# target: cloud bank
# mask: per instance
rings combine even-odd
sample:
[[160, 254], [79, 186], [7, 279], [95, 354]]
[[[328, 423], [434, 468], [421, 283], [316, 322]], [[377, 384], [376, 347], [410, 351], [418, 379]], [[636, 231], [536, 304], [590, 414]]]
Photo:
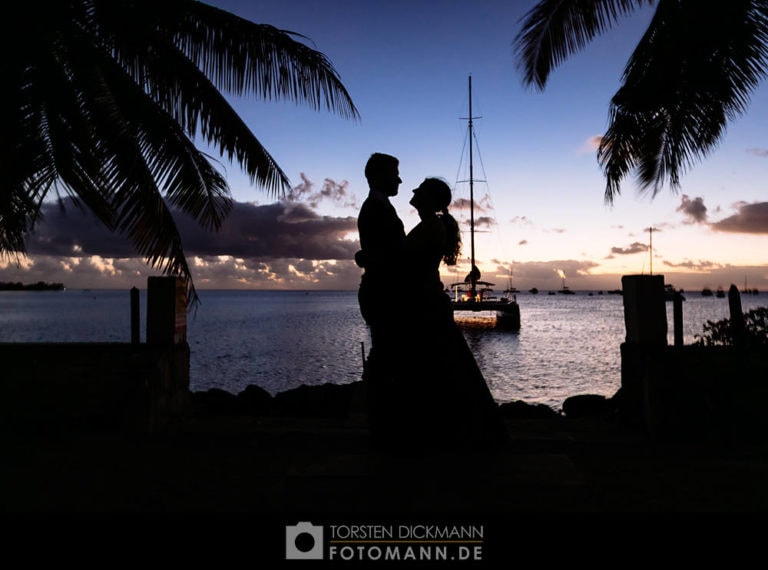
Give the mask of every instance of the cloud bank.
[[711, 228], [716, 231], [735, 233], [768, 234], [768, 202], [760, 202], [750, 203], [740, 202], [734, 205], [737, 211], [736, 213], [719, 221], [710, 224]]

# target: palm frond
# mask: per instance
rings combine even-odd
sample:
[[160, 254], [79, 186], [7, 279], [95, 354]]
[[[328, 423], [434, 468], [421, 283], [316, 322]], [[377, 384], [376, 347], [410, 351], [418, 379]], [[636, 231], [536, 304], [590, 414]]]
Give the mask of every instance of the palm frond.
[[[231, 207], [231, 200], [227, 183], [220, 173], [212, 167], [207, 157], [195, 147], [176, 118], [168, 114], [161, 105], [113, 64], [107, 60], [99, 69], [99, 74], [88, 82], [81, 76], [79, 85], [89, 98], [89, 107], [94, 116], [93, 129], [100, 143], [101, 151], [110, 161], [114, 155], [122, 153], [137, 153], [137, 160], [144, 162], [155, 183], [160, 186], [170, 202], [191, 216], [208, 229], [219, 229]], [[219, 95], [215, 91], [210, 97]]]
[[569, 57], [585, 47], [595, 37], [610, 28], [620, 17], [628, 14], [645, 5], [652, 5], [654, 0], [541, 0], [522, 19], [521, 29], [513, 41], [518, 68], [522, 72], [524, 85], [533, 85], [539, 89], [544, 89], [551, 71]]
[[679, 187], [681, 176], [716, 147], [724, 134], [727, 124], [746, 110], [752, 93], [768, 72], [768, 2], [752, 0], [738, 0], [720, 5], [716, 10], [705, 10], [695, 1], [662, 0], [650, 25], [627, 64], [622, 86], [612, 99], [609, 127], [597, 154], [607, 179], [605, 198], [609, 203], [619, 194], [621, 180], [634, 169], [641, 190], [657, 194], [666, 183], [674, 190]]
[[[147, 67], [146, 72], [149, 79], [149, 92], [158, 106], [166, 111], [191, 138], [199, 131], [207, 143], [218, 147], [221, 156], [240, 165], [252, 181], [275, 194], [290, 189], [290, 182], [287, 176], [228, 102], [201, 71], [173, 46], [160, 46], [156, 51], [155, 57], [143, 59]], [[204, 171], [211, 167], [201, 161], [196, 166]]]
[[347, 118], [358, 119], [359, 114], [350, 96], [333, 66], [325, 55], [302, 43], [306, 36], [293, 32], [278, 29], [270, 25], [254, 23], [203, 3], [196, 2], [192, 8], [184, 12], [185, 19], [175, 31], [178, 45], [203, 71], [218, 88], [226, 92], [241, 95], [254, 94], [264, 99], [285, 99], [309, 106], [317, 111], [323, 108]]

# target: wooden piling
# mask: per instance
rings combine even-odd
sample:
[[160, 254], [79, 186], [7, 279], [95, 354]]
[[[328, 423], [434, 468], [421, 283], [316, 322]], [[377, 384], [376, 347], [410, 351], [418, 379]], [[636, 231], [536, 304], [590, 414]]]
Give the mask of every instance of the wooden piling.
[[667, 344], [667, 336], [668, 330], [663, 275], [632, 275], [622, 277], [623, 300], [626, 332], [626, 342], [647, 345], [654, 345], [663, 346]]
[[186, 282], [183, 278], [168, 276], [153, 276], [148, 278], [147, 305], [146, 343], [156, 345], [186, 344]]
[[731, 284], [728, 292], [728, 296], [730, 315], [731, 330], [733, 337], [734, 344], [738, 346], [743, 346], [746, 339], [745, 323], [742, 308], [740, 293], [735, 284]]
[[672, 298], [672, 327], [674, 331], [675, 339], [675, 346], [683, 346], [683, 300], [684, 302], [683, 294], [678, 291], [677, 290]]
[[130, 304], [131, 326], [131, 344], [140, 344], [140, 307], [139, 290], [135, 286], [130, 289]]
[[674, 293], [673, 300], [673, 319], [674, 341], [674, 346], [683, 346], [684, 342], [683, 327], [683, 296], [679, 291]]

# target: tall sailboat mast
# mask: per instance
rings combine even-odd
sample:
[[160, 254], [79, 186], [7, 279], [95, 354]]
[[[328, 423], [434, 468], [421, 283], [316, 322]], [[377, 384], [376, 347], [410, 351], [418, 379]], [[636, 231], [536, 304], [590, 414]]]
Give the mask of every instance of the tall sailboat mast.
[[469, 178], [470, 200], [470, 245], [471, 261], [470, 274], [471, 294], [473, 298], [476, 294], [476, 286], [477, 278], [475, 268], [475, 249], [474, 226], [474, 192], [473, 188], [474, 184], [473, 169], [473, 125], [472, 102], [472, 78], [470, 74], [468, 79], [469, 99], [468, 131], [469, 141]]

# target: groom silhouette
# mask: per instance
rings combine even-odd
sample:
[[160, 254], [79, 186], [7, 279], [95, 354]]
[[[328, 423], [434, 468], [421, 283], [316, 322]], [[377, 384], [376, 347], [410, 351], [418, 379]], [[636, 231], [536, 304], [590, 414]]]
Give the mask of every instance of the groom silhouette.
[[365, 174], [369, 187], [369, 193], [362, 205], [357, 222], [361, 248], [355, 257], [357, 264], [365, 269], [359, 288], [358, 297], [361, 313], [369, 328], [372, 342], [370, 360], [381, 360], [385, 358], [385, 353], [390, 354], [395, 336], [396, 317], [395, 312], [395, 297], [392, 293], [391, 282], [394, 268], [403, 263], [402, 253], [404, 248], [405, 238], [404, 227], [389, 199], [397, 194], [401, 180], [399, 176], [399, 161], [395, 156], [374, 152], [366, 163]]
[[365, 366], [363, 377], [367, 384], [369, 421], [374, 441], [391, 431], [383, 426], [383, 422], [392, 416], [390, 397], [393, 393], [394, 371], [393, 365], [398, 361], [398, 325], [402, 326], [397, 316], [403, 312], [397, 310], [397, 296], [393, 294], [391, 283], [393, 272], [398, 266], [402, 266], [405, 241], [404, 226], [389, 199], [397, 194], [399, 186], [402, 182], [399, 175], [399, 161], [396, 157], [382, 153], [373, 153], [365, 165], [365, 174], [370, 192], [361, 207], [357, 222], [361, 248], [355, 255], [355, 262], [364, 269], [358, 292], [358, 298], [361, 314], [369, 328], [371, 347]]

